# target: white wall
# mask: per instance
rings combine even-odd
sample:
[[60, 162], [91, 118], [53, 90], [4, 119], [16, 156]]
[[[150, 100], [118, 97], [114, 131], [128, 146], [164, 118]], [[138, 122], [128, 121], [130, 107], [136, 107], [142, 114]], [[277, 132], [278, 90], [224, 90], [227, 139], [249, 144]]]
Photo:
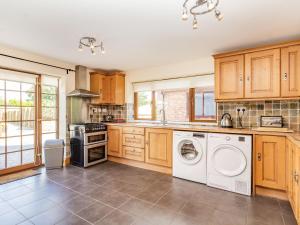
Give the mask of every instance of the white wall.
[[190, 61], [183, 62], [179, 63], [156, 67], [142, 69], [129, 71], [126, 71], [126, 103], [133, 103], [133, 98], [132, 83], [135, 82], [152, 80], [161, 79], [184, 76], [204, 74], [213, 73], [214, 67], [213, 58], [209, 56], [210, 57], [201, 58]]
[[[59, 121], [60, 127], [59, 133], [61, 138], [66, 139], [66, 94], [75, 88], [75, 81], [74, 72], [69, 72], [69, 75], [66, 75], [66, 71], [41, 65], [9, 58], [0, 55], [0, 66], [5, 67], [22, 70], [43, 74], [47, 75], [51, 75], [55, 76], [60, 77], [60, 91], [59, 95], [60, 101], [59, 105], [60, 109]], [[0, 44], [0, 53], [22, 58], [48, 64], [56, 65], [56, 66], [68, 68], [75, 69], [75, 65], [51, 58], [39, 55], [25, 51], [16, 49], [12, 47], [3, 45]]]

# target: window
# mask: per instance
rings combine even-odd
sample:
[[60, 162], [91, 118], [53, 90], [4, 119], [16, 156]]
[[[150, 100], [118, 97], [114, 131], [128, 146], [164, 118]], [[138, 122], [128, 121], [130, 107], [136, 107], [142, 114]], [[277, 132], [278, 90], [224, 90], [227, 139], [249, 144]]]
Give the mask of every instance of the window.
[[151, 91], [144, 91], [140, 92], [136, 92], [134, 97], [135, 99], [135, 119], [138, 120], [154, 120], [154, 111], [153, 109], [154, 105], [155, 93]]
[[[165, 107], [164, 106], [165, 110], [166, 121], [181, 122], [188, 122], [189, 120], [190, 115], [189, 104], [189, 89], [185, 89], [181, 90], [168, 90], [158, 91], [157, 94], [157, 98], [156, 102], [157, 102], [156, 108], [157, 108], [156, 112], [157, 114], [156, 118], [161, 120], [162, 116], [162, 112], [161, 110], [163, 107], [163, 101], [164, 101]], [[164, 96], [164, 100], [163, 99]]]
[[206, 74], [204, 75], [199, 75], [167, 79], [133, 83], [134, 99], [134, 118], [137, 120], [162, 120], [162, 110], [164, 107], [166, 121], [177, 122], [196, 122], [200, 121], [207, 122], [215, 122], [216, 118], [216, 106], [213, 89], [214, 83], [214, 74]]
[[192, 109], [193, 111], [191, 120], [194, 121], [212, 121], [216, 120], [216, 105], [213, 91], [206, 91], [199, 89], [193, 89], [191, 90], [192, 100]]

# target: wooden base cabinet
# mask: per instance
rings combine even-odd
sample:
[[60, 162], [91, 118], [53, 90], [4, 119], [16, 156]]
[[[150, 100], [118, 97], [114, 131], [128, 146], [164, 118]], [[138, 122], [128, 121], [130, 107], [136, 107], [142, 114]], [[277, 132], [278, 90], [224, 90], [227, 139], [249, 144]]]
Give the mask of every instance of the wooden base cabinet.
[[288, 156], [289, 154], [288, 164], [287, 169], [288, 167], [288, 175], [287, 179], [288, 183], [288, 197], [290, 202], [296, 218], [298, 222], [299, 225], [300, 223], [300, 182], [299, 178], [300, 174], [300, 148], [296, 146], [296, 145], [289, 141], [288, 142], [287, 146], [288, 148]]
[[172, 166], [172, 137], [173, 133], [172, 130], [165, 129], [147, 128], [145, 130], [145, 162], [148, 163], [161, 166], [170, 167]]
[[144, 128], [128, 127], [124, 127], [123, 130], [123, 156], [124, 158], [143, 162], [145, 161], [145, 156], [144, 158], [145, 151], [144, 146], [145, 148], [145, 144]]
[[122, 127], [114, 126], [108, 126], [108, 155], [111, 156], [122, 157], [123, 153], [122, 155]]
[[257, 135], [255, 139], [255, 161], [256, 180], [255, 182], [257, 186], [259, 186], [279, 190], [286, 190], [286, 154], [285, 137], [273, 136]]

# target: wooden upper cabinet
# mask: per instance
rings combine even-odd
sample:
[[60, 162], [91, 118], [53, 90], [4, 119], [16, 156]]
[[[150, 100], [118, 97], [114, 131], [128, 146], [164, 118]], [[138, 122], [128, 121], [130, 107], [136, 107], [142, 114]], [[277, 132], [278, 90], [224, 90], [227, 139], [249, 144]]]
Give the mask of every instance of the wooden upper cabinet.
[[122, 157], [122, 136], [122, 127], [114, 126], [108, 126], [108, 155], [112, 156], [121, 157]]
[[256, 169], [256, 185], [269, 188], [281, 190], [286, 190], [286, 152], [285, 137], [274, 136], [256, 135], [256, 157], [255, 161]]
[[276, 97], [280, 97], [280, 49], [274, 49], [270, 50], [261, 51], [245, 54], [245, 75], [246, 79], [245, 86], [245, 98], [261, 98]]
[[300, 96], [300, 45], [295, 45], [297, 46], [292, 46], [284, 48], [281, 49], [281, 96], [284, 97], [295, 97]]
[[100, 97], [94, 98], [92, 98], [92, 103], [95, 104], [108, 104], [121, 105], [125, 104], [125, 75], [119, 72], [117, 72], [110, 74], [94, 72], [93, 72], [91, 73], [90, 74], [90, 87], [91, 91], [98, 93], [100, 93]]
[[103, 74], [97, 73], [90, 73], [90, 89], [91, 91], [99, 94], [101, 96], [93, 98], [92, 97], [92, 102], [93, 104], [97, 104], [106, 103], [105, 95], [104, 94], [104, 90], [106, 85], [105, 84], [105, 77], [107, 77]]
[[170, 167], [172, 166], [172, 130], [164, 129], [146, 128], [145, 135], [145, 143], [146, 141], [145, 150], [145, 162], [148, 163], [161, 166]]
[[239, 55], [235, 56], [220, 58], [216, 59], [215, 64], [215, 86], [216, 98], [219, 100], [234, 99], [243, 98], [244, 96], [243, 80], [244, 80], [244, 55]]

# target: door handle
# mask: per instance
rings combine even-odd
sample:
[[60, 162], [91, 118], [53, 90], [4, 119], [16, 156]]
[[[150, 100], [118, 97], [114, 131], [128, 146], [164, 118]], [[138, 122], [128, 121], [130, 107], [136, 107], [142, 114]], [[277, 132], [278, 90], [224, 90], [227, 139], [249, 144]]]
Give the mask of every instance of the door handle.
[[240, 76], [240, 82], [244, 81], [243, 80], [243, 76], [241, 74]]
[[261, 161], [261, 153], [258, 153], [257, 156], [257, 160], [260, 161]]

